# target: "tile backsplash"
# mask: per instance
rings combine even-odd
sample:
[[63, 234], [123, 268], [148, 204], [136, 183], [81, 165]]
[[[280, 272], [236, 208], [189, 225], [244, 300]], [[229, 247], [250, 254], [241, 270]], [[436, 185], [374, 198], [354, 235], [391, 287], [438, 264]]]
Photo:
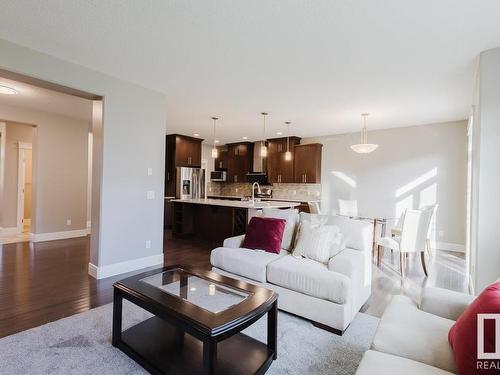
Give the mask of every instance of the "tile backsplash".
[[[271, 186], [272, 190], [272, 197], [280, 199], [290, 199], [308, 201], [319, 201], [321, 198], [321, 184], [308, 184], [286, 183], [275, 183]], [[251, 183], [231, 183], [213, 182], [209, 181], [207, 185], [207, 195], [236, 196], [251, 196]]]

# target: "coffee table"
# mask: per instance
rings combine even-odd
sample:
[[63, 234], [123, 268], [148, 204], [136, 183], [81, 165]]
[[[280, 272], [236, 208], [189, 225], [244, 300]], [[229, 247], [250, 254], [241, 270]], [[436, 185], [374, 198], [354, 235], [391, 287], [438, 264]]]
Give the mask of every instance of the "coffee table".
[[[261, 374], [265, 373], [277, 355], [277, 294], [270, 290], [208, 271], [203, 271], [180, 265], [174, 265], [142, 273], [114, 283], [113, 322], [112, 344], [153, 374]], [[129, 328], [122, 332], [122, 309], [123, 299], [128, 300], [153, 314], [154, 316]], [[267, 313], [267, 344], [263, 343], [240, 332], [265, 315]]]

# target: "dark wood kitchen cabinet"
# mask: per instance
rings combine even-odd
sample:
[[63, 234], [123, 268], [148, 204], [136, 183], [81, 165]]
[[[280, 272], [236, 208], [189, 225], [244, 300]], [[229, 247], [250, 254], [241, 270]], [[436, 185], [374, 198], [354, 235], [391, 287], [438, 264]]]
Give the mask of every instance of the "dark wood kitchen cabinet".
[[245, 233], [248, 220], [247, 208], [239, 208], [213, 205], [195, 204], [185, 203], [181, 201], [177, 201], [173, 203], [174, 217], [172, 231], [173, 236], [179, 238], [186, 238], [193, 237], [212, 242], [214, 246], [220, 246], [225, 238], [241, 235]]
[[296, 145], [294, 148], [294, 182], [299, 183], [321, 183], [321, 162], [322, 144], [316, 143], [310, 144]]
[[176, 167], [201, 167], [201, 144], [203, 140], [201, 139], [185, 136], [175, 135], [175, 161]]
[[216, 158], [214, 162], [214, 166], [216, 171], [227, 171], [228, 167], [227, 165], [228, 155], [228, 147], [226, 146], [219, 146], [218, 148], [217, 146], [218, 153], [218, 157]]
[[176, 196], [175, 188], [176, 178], [176, 167], [201, 167], [202, 139], [176, 134], [166, 135], [165, 172], [165, 196]]
[[227, 165], [227, 182], [247, 182], [246, 174], [252, 171], [253, 167], [254, 149], [254, 144], [250, 142], [242, 142], [238, 143], [227, 144], [227, 155], [226, 159]]
[[294, 147], [300, 143], [300, 137], [289, 137], [289, 149], [292, 154], [292, 160], [286, 160], [285, 156], [287, 149], [287, 137], [283, 138], [268, 139], [268, 141], [267, 173], [269, 182], [274, 183], [294, 183]]

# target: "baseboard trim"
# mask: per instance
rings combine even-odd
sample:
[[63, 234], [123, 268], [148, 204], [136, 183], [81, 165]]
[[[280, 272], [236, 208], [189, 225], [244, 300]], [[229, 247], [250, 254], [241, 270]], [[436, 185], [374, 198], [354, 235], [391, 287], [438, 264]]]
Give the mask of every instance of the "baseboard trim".
[[89, 262], [88, 269], [89, 275], [97, 279], [101, 279], [137, 270], [153, 266], [163, 265], [164, 257], [163, 253], [161, 254], [155, 255], [141, 258], [123, 262], [116, 263], [99, 267]]
[[2, 228], [0, 231], [0, 235], [15, 235], [19, 233], [17, 227], [8, 227], [6, 228]]
[[87, 220], [86, 225], [87, 234], [91, 234], [91, 221], [88, 221]]
[[33, 233], [30, 234], [31, 240], [33, 242], [40, 242], [56, 240], [74, 238], [87, 236], [87, 229], [81, 229], [77, 230], [65, 231], [60, 232], [38, 233], [35, 234]]
[[463, 244], [452, 243], [435, 241], [431, 241], [431, 248], [433, 249], [450, 251], [459, 252], [465, 253], [465, 245]]

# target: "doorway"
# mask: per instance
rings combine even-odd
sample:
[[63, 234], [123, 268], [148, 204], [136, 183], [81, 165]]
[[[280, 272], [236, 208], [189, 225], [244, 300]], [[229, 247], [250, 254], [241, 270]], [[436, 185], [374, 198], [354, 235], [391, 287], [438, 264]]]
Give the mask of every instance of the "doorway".
[[32, 143], [20, 142], [18, 144], [18, 178], [17, 211], [17, 234], [28, 234], [31, 232], [32, 210], [32, 180], [33, 172]]

